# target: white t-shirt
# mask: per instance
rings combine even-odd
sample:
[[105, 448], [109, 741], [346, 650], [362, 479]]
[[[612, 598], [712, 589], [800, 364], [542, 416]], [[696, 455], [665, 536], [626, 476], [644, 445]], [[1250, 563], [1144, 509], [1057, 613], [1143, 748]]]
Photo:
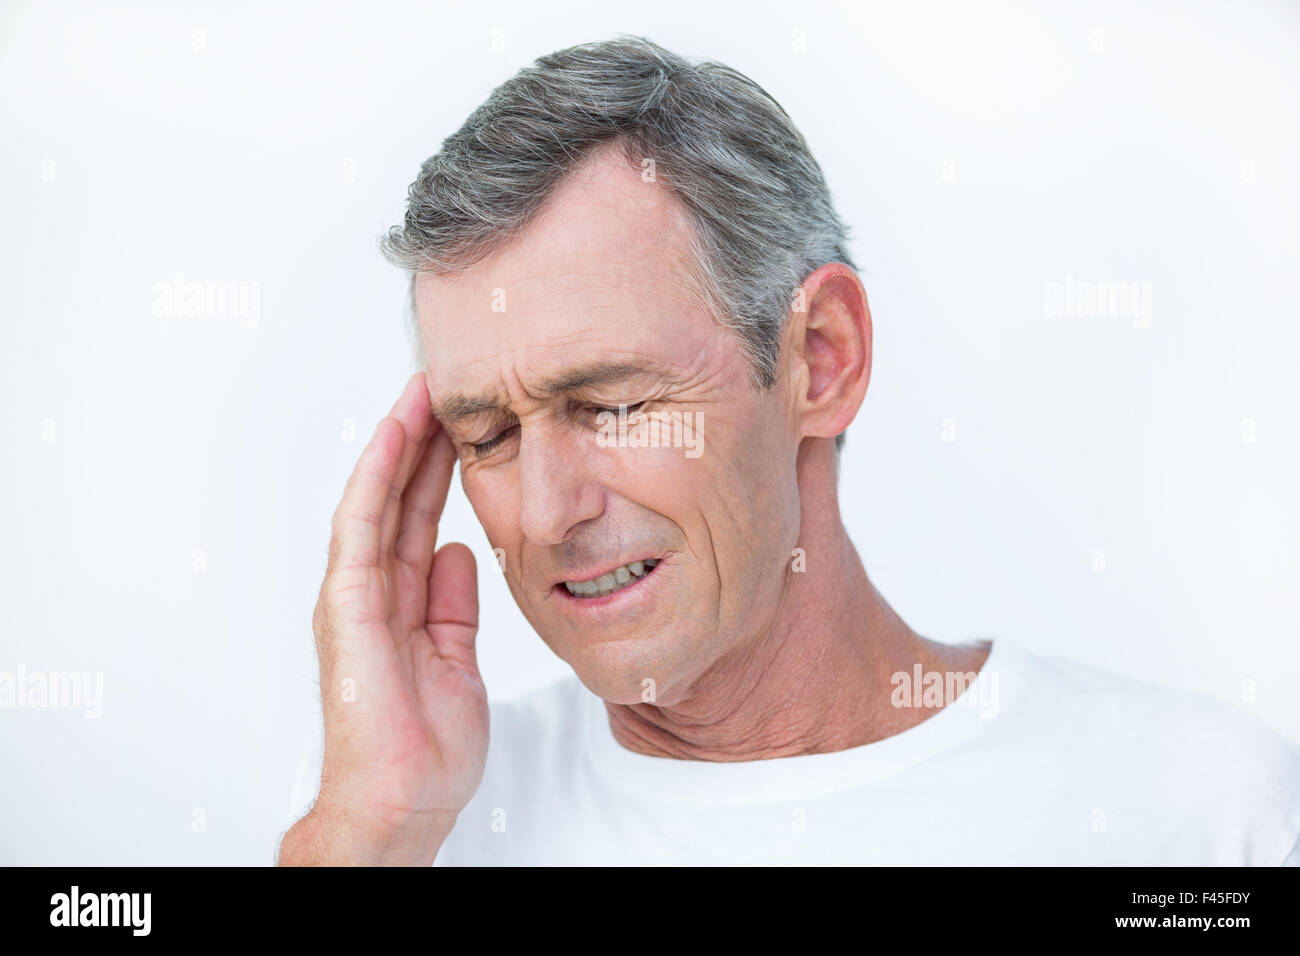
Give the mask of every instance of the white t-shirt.
[[[441, 849], [434, 865], [821, 865], [1300, 865], [1300, 748], [1245, 711], [1202, 694], [1137, 682], [1092, 667], [1030, 652], [999, 637], [978, 677], [957, 700], [908, 730], [880, 741], [837, 752], [731, 763], [654, 758], [627, 750], [613, 738], [604, 704], [572, 675], [518, 700], [492, 704], [489, 754], [483, 782]], [[304, 758], [293, 797], [295, 818], [309, 807], [319, 778], [319, 740]], [[924, 696], [900, 686], [901, 700], [922, 705]]]

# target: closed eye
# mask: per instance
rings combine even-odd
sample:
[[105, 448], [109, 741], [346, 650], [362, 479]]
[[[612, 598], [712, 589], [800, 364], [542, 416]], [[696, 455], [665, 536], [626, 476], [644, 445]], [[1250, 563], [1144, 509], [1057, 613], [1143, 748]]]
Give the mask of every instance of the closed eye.
[[[468, 444], [476, 457], [482, 457], [489, 454], [518, 431], [520, 425], [516, 424], [499, 432], [493, 436], [483, 441]], [[607, 412], [612, 415], [618, 416], [621, 408], [626, 415], [631, 415], [637, 412], [650, 402], [641, 401], [634, 403], [626, 403], [620, 406], [605, 406], [591, 405], [587, 406], [587, 410], [598, 415]]]
[[615, 415], [619, 414], [620, 408], [624, 409], [627, 414], [633, 414], [648, 402], [643, 401], [631, 404], [625, 404], [621, 406], [609, 407], [593, 405], [589, 406], [589, 410], [598, 414], [604, 412], [608, 412]]
[[519, 426], [517, 424], [505, 429], [485, 441], [470, 444], [477, 458], [481, 457], [489, 453], [518, 430]]

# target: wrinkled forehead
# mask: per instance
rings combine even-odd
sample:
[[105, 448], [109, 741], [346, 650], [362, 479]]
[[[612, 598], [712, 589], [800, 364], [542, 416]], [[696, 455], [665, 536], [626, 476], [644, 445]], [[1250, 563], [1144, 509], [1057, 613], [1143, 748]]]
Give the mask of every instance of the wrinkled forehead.
[[503, 375], [554, 377], [570, 365], [610, 359], [628, 361], [640, 356], [668, 366], [690, 364], [691, 356], [722, 331], [701, 300], [693, 276], [689, 225], [677, 200], [661, 185], [644, 181], [636, 170], [617, 158], [590, 161], [562, 183], [536, 218], [519, 235], [482, 260], [450, 276], [419, 275], [415, 283], [415, 305], [433, 391], [491, 385]]

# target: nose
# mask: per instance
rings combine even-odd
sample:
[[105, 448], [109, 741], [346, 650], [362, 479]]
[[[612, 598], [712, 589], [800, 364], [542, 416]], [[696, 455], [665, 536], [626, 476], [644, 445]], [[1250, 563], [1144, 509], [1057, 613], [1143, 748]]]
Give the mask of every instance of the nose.
[[533, 428], [521, 427], [518, 455], [521, 530], [525, 539], [536, 545], [555, 545], [565, 541], [582, 523], [602, 515], [605, 505], [605, 492], [593, 469], [595, 463], [589, 449], [581, 448], [579, 438], [552, 423], [536, 423]]

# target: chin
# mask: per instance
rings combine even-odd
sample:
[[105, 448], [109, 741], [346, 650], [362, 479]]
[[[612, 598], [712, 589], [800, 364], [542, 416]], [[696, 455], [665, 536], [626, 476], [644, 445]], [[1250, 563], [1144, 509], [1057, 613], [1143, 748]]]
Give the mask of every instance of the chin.
[[670, 647], [654, 636], [601, 641], [582, 648], [570, 648], [568, 653], [561, 654], [587, 689], [611, 704], [664, 703], [679, 685], [680, 659], [684, 650], [679, 637]]

